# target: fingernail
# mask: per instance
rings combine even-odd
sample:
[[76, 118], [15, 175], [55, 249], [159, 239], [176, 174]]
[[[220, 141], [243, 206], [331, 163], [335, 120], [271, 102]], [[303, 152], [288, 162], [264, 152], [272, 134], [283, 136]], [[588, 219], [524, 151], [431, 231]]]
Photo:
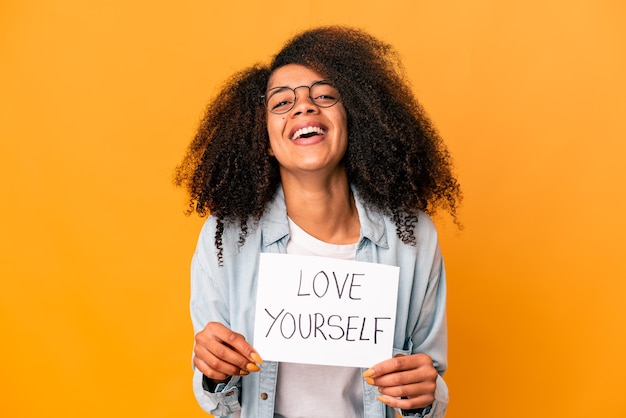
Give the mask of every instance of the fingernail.
[[366, 383], [368, 383], [370, 385], [374, 385], [374, 380], [370, 377], [369, 377], [365, 379]]
[[250, 374], [251, 373], [247, 370], [240, 370], [239, 375], [241, 376], [245, 376]]
[[377, 396], [377, 399], [383, 403], [388, 404], [388, 400], [385, 397], [381, 396]]
[[262, 364], [263, 362], [263, 360], [256, 352], [252, 352], [250, 355], [250, 356], [254, 362], [258, 364]]
[[372, 377], [374, 375], [374, 371], [373, 369], [369, 369], [364, 372], [363, 372], [362, 376], [365, 377]]
[[259, 366], [258, 366], [254, 363], [249, 363], [246, 365], [246, 369], [249, 371], [253, 372], [257, 372], [260, 370]]

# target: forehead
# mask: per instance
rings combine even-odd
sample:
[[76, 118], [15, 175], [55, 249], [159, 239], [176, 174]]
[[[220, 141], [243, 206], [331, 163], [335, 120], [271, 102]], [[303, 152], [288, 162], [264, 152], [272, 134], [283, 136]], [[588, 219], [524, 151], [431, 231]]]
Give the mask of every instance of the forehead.
[[271, 75], [268, 82], [268, 89], [279, 86], [295, 87], [303, 85], [311, 85], [312, 83], [325, 79], [319, 73], [307, 67], [296, 64], [288, 64], [275, 70]]

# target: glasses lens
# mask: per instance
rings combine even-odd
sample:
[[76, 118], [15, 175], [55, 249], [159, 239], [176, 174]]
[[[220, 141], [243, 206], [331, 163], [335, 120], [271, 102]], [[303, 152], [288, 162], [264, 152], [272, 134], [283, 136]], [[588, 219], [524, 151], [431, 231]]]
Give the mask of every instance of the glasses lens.
[[320, 107], [330, 107], [337, 103], [339, 99], [339, 93], [337, 89], [333, 86], [325, 82], [320, 82], [315, 84], [310, 87], [310, 96], [315, 104]]
[[269, 111], [275, 113], [285, 113], [289, 111], [293, 106], [295, 99], [294, 91], [292, 89], [285, 87], [284, 88], [279, 88], [268, 91], [266, 98], [266, 105]]
[[[265, 96], [265, 104], [268, 110], [273, 113], [280, 114], [286, 113], [292, 109], [296, 100], [296, 94], [294, 90], [288, 87], [278, 87], [269, 90]], [[315, 105], [322, 108], [331, 107], [339, 101], [339, 92], [335, 87], [325, 81], [321, 81], [315, 83], [309, 87], [309, 96]], [[306, 88], [308, 86], [300, 86], [295, 89]]]

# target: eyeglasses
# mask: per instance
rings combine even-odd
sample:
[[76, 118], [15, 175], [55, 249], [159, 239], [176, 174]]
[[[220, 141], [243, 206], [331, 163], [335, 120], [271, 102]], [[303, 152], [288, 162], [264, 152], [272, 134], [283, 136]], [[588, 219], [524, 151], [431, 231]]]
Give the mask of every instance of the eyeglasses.
[[265, 94], [261, 96], [261, 100], [269, 112], [276, 114], [283, 114], [289, 112], [294, 106], [296, 102], [296, 90], [300, 88], [309, 88], [309, 98], [314, 105], [323, 108], [333, 107], [340, 99], [338, 89], [327, 81], [322, 80], [314, 83], [310, 86], [300, 86], [293, 88], [283, 86], [270, 89]]

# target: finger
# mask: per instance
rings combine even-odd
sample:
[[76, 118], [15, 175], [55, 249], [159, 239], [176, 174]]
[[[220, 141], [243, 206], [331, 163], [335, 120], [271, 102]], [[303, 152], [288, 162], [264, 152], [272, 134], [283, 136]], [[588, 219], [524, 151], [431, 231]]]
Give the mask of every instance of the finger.
[[415, 354], [407, 356], [405, 355], [399, 354], [392, 358], [379, 363], [364, 372], [362, 377], [366, 377], [376, 378], [388, 374], [417, 369], [425, 365], [433, 365], [432, 360], [428, 355], [422, 354]]
[[205, 354], [209, 359], [213, 357], [238, 367], [238, 368], [255, 372], [260, 370], [258, 365], [243, 355], [228, 344], [226, 344], [218, 340], [211, 339], [203, 340], [200, 337], [197, 352], [198, 355]]
[[196, 344], [194, 348], [194, 364], [205, 376], [218, 380], [224, 379], [229, 376], [238, 375], [244, 375], [249, 372], [245, 367], [248, 364], [254, 363], [246, 363], [246, 359], [232, 350], [230, 355], [220, 351], [224, 346], [212, 349], [220, 354], [213, 353], [210, 348], [200, 344]]
[[262, 364], [263, 360], [250, 344], [245, 340], [244, 336], [231, 330], [222, 324], [218, 323], [209, 323], [205, 329], [214, 335], [217, 340], [222, 342], [230, 347], [235, 351], [247, 358], [251, 362], [259, 364]]
[[412, 394], [406, 392], [407, 388], [414, 384], [424, 384], [428, 386], [432, 386], [436, 385], [436, 381], [438, 374], [437, 370], [431, 365], [424, 365], [414, 369], [388, 373], [378, 377], [366, 378], [366, 382], [384, 388], [395, 388], [394, 391], [403, 391], [390, 393], [392, 396], [408, 396]]
[[237, 366], [244, 369], [249, 360], [217, 338], [211, 333], [203, 331], [195, 336], [196, 342], [194, 349], [194, 354], [215, 369], [220, 361]]
[[415, 409], [424, 408], [430, 405], [434, 402], [434, 396], [430, 396], [426, 395], [406, 399], [400, 398], [400, 399], [386, 395], [381, 395], [376, 398], [380, 401], [391, 407], [398, 408], [404, 410], [408, 410]]
[[436, 378], [434, 379], [430, 379], [418, 382], [395, 386], [379, 386], [378, 391], [382, 394], [397, 398], [413, 398], [425, 395], [434, 396], [436, 389]]
[[210, 366], [198, 357], [194, 356], [193, 361], [194, 366], [198, 370], [204, 375], [209, 378], [216, 381], [224, 381], [228, 379], [233, 375], [240, 374], [242, 371], [236, 372], [223, 372]]
[[235, 352], [243, 356], [247, 359], [247, 363], [251, 362], [259, 364], [262, 364], [263, 360], [254, 349], [251, 345], [247, 343], [244, 336], [231, 330], [222, 324], [220, 323], [213, 322], [206, 325], [204, 330], [200, 332], [197, 336], [205, 337], [209, 340], [215, 340], [225, 345]]
[[205, 375], [217, 379], [216, 374], [223, 375], [244, 375], [246, 370], [255, 372], [260, 370], [259, 366], [253, 361], [249, 357], [258, 357], [254, 360], [263, 360], [254, 353], [248, 357], [241, 353], [241, 350], [253, 350], [242, 335], [234, 332], [223, 325], [218, 323], [209, 323], [205, 328], [195, 336], [196, 341], [194, 352], [199, 361], [197, 367], [202, 370], [206, 371]]

